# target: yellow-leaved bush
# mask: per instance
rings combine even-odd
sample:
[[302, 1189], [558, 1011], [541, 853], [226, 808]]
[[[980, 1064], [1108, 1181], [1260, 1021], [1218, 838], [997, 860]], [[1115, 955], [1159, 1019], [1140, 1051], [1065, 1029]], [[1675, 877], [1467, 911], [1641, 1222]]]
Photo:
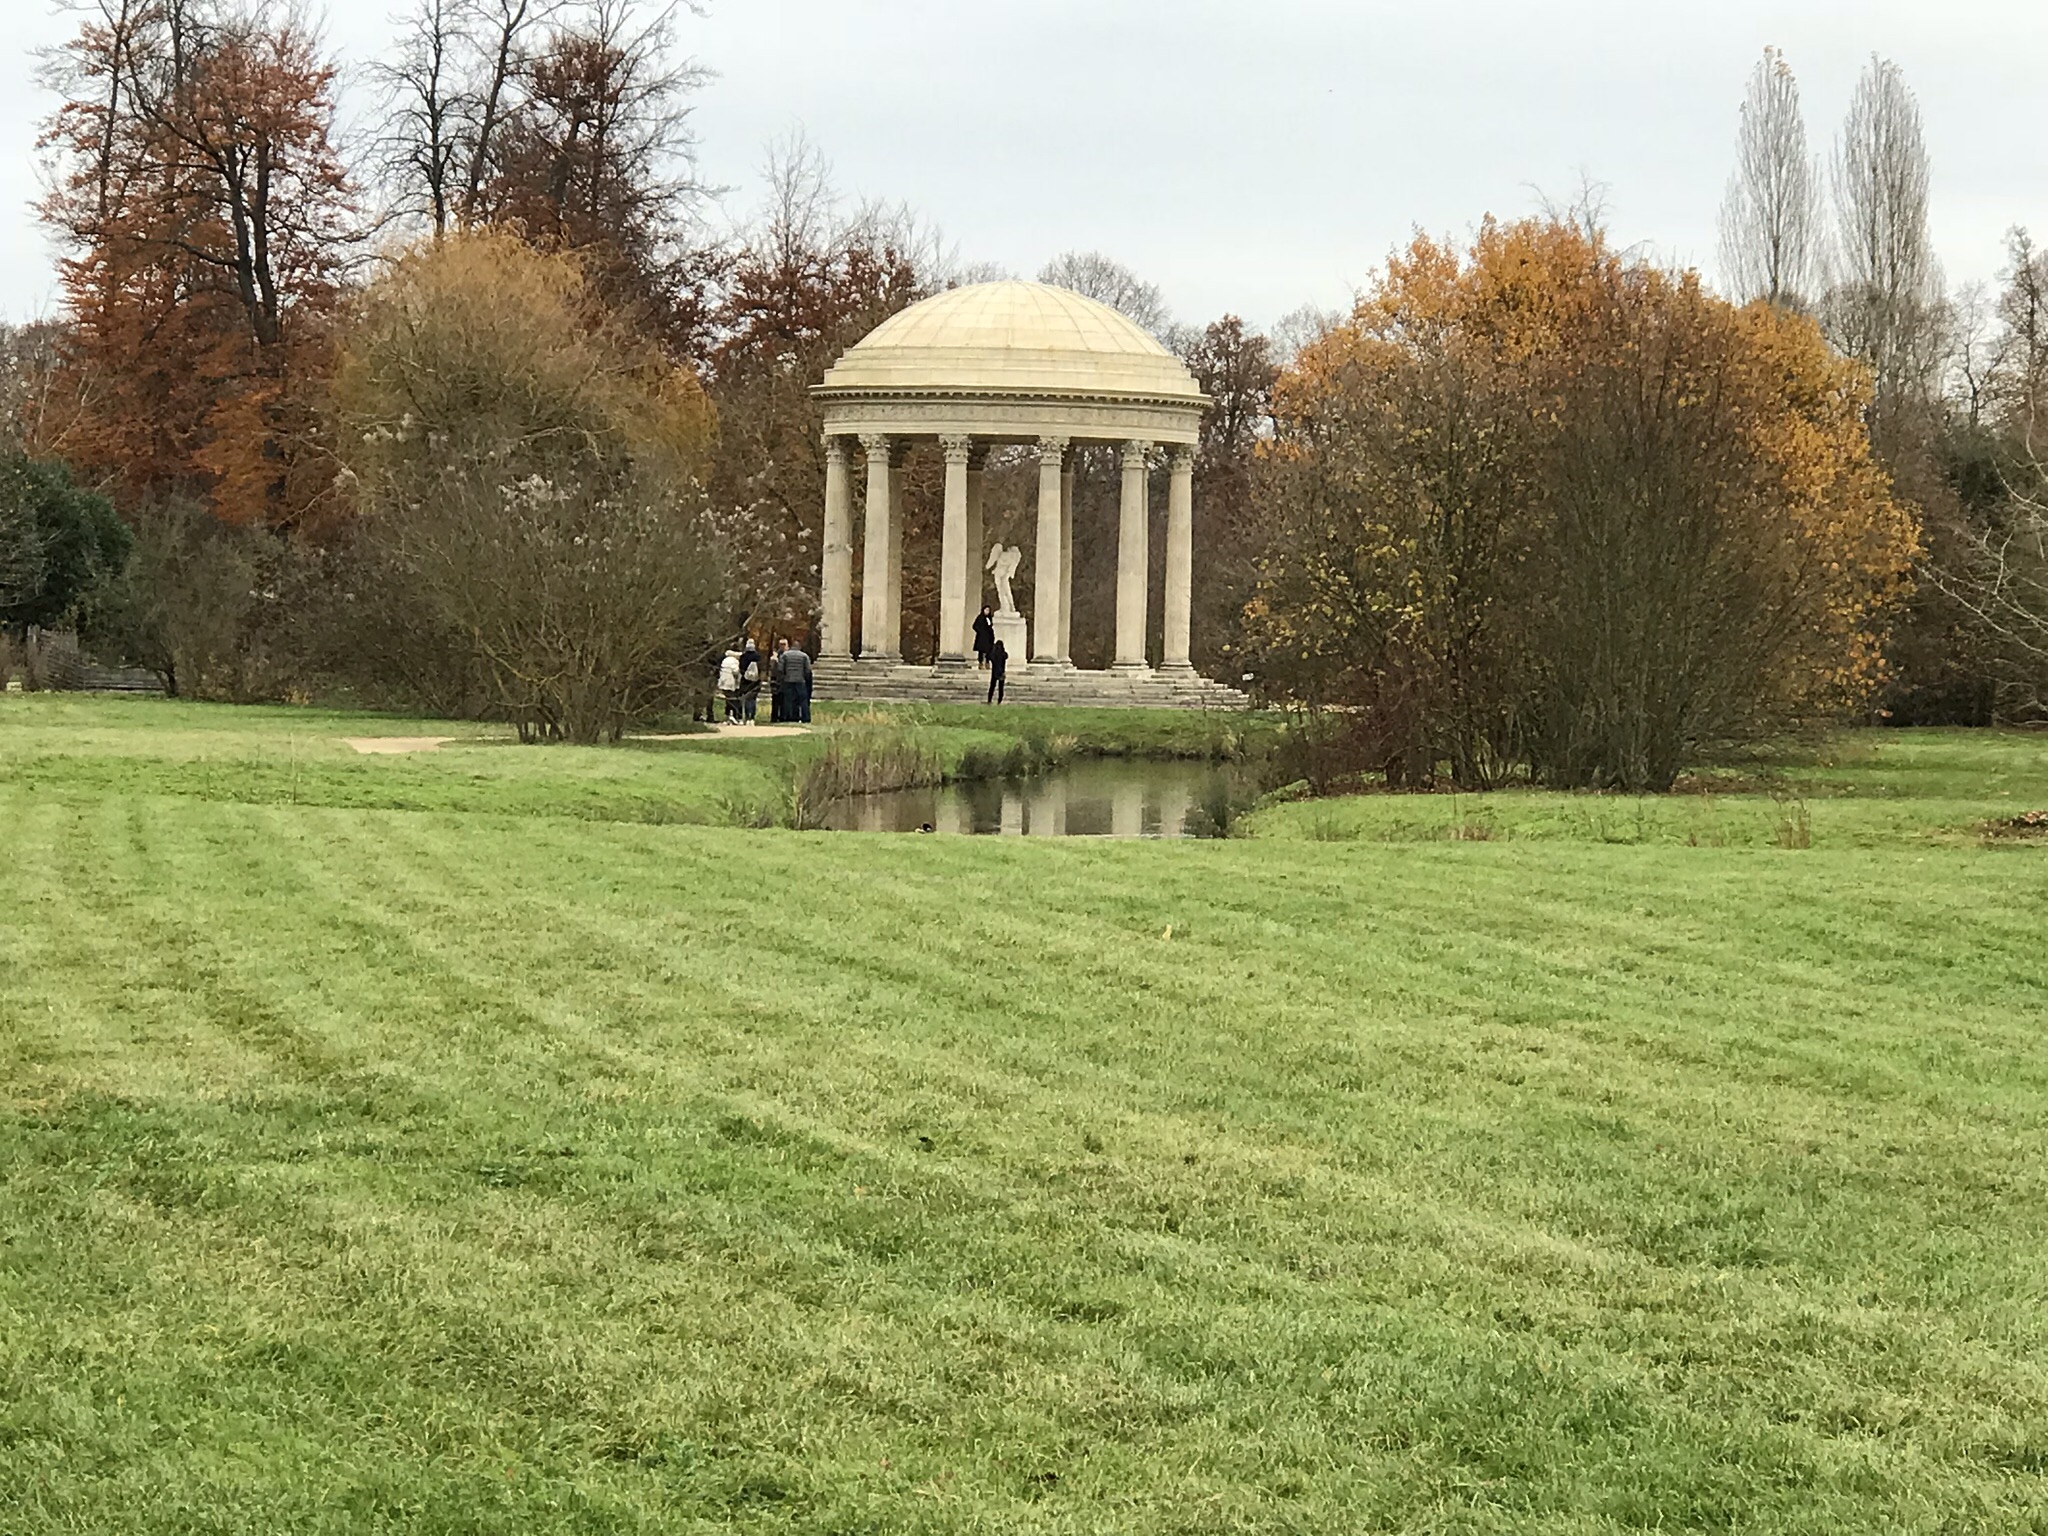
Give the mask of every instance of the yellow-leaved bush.
[[525, 737], [587, 741], [609, 738], [687, 697], [709, 640], [732, 616], [720, 613], [721, 559], [706, 513], [703, 483], [714, 440], [714, 413], [699, 383], [607, 314], [574, 257], [539, 252], [509, 233], [483, 230], [446, 236], [401, 252], [362, 294], [342, 342], [334, 389], [336, 432], [357, 513], [347, 575], [376, 622], [353, 624], [355, 672], [373, 674], [402, 695], [513, 720]]
[[1672, 273], [1612, 251], [1597, 232], [1565, 220], [1486, 223], [1467, 251], [1419, 236], [1341, 323], [1304, 350], [1276, 389], [1277, 434], [1262, 458], [1260, 488], [1270, 536], [1249, 618], [1272, 686], [1342, 711], [1368, 763], [1399, 783], [1449, 776], [1474, 787], [1523, 776], [1573, 787], [1665, 788], [1700, 750], [1855, 707], [1881, 678], [1885, 614], [1906, 593], [1917, 529], [1872, 458], [1864, 422], [1869, 386], [1860, 366], [1832, 354], [1812, 322], [1760, 305], [1739, 309], [1704, 291], [1695, 273]]

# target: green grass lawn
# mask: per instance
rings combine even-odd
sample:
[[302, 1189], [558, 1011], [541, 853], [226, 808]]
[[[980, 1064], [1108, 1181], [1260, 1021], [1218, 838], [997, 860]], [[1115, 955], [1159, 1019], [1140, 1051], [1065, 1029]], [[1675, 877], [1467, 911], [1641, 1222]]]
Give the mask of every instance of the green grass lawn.
[[[476, 728], [299, 711], [7, 696], [0, 718], [0, 1532], [1620, 1532], [2048, 1532], [2048, 848], [1983, 843], [1978, 822], [2048, 804], [2048, 743], [2010, 734], [1868, 733], [1707, 794], [1647, 802], [1569, 796], [1379, 797], [1261, 811], [1247, 840], [1132, 843], [745, 831], [714, 824], [803, 744], [696, 741], [605, 750], [462, 743], [426, 758], [355, 758], [343, 734], [479, 734]], [[1810, 848], [1773, 846], [1791, 796], [1810, 811]], [[991, 727], [929, 715], [951, 751]]]
[[[1068, 748], [1083, 755], [1196, 757], [1258, 749], [1278, 728], [1266, 719], [1189, 712], [1051, 708], [984, 710], [969, 706], [824, 706], [813, 737], [630, 739], [616, 747], [522, 747], [504, 727], [286, 707], [224, 707], [147, 698], [0, 694], [0, 773], [11, 786], [80, 804], [113, 797], [170, 795], [228, 802], [745, 826], [783, 813], [793, 769], [835, 726], [852, 734], [902, 733], [922, 741], [949, 770], [970, 753], [998, 754], [1025, 739], [1063, 738]], [[366, 757], [347, 744], [348, 737], [455, 737], [435, 752]]]
[[1372, 794], [1271, 806], [1251, 819], [1246, 832], [1263, 837], [1340, 842], [1527, 839], [1592, 844], [1660, 844], [1692, 847], [1783, 846], [1906, 848], [1925, 843], [1977, 846], [1985, 823], [2048, 806], [2048, 737], [2024, 732], [1897, 730], [1848, 733], [1821, 746], [1790, 749], [1779, 758], [1687, 775], [1670, 795], [1563, 794], [1518, 789], [1486, 794]]

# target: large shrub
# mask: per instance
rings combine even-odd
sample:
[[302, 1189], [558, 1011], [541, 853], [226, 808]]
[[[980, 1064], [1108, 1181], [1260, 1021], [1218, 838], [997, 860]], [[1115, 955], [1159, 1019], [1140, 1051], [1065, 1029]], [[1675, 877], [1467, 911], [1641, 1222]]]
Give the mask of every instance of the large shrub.
[[62, 462], [37, 460], [15, 451], [0, 453], [0, 625], [19, 631], [31, 626], [55, 627], [72, 624], [97, 590], [119, 574], [128, 556], [131, 536], [106, 497], [76, 484]]
[[1862, 369], [1831, 354], [1812, 323], [1759, 304], [1740, 310], [1704, 292], [1696, 277], [1625, 259], [1573, 223], [1487, 224], [1467, 254], [1419, 238], [1345, 323], [1307, 349], [1278, 386], [1278, 436], [1265, 457], [1261, 489], [1273, 535], [1251, 615], [1271, 683], [1312, 701], [1347, 706], [1392, 777], [1425, 780], [1440, 769], [1475, 787], [1525, 772], [1546, 783], [1586, 787], [1665, 788], [1702, 744], [1763, 734], [1861, 701], [1880, 676], [1883, 614], [1904, 589], [1917, 534], [1872, 459], [1861, 415], [1869, 397]]
[[345, 598], [359, 607], [355, 661], [378, 678], [430, 693], [471, 694], [532, 737], [589, 741], [616, 737], [628, 725], [680, 699], [709, 637], [722, 574], [704, 524], [703, 474], [713, 434], [712, 412], [696, 381], [616, 326], [600, 309], [573, 258], [539, 253], [510, 235], [487, 231], [448, 237], [404, 252], [366, 292], [342, 348], [335, 388], [340, 437], [360, 516], [344, 567]]
[[87, 617], [83, 636], [102, 661], [122, 661], [157, 672], [171, 696], [245, 702], [304, 696], [310, 678], [304, 654], [304, 617], [318, 605], [322, 568], [318, 552], [300, 539], [263, 527], [223, 523], [196, 502], [176, 497], [142, 502], [128, 512], [134, 551], [120, 577], [102, 588]]

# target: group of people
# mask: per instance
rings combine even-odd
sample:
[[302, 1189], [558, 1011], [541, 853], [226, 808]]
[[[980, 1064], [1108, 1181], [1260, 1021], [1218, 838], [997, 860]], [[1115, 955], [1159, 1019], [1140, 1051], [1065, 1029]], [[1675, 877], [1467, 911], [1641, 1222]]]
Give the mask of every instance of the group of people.
[[[814, 676], [810, 655], [786, 640], [777, 640], [772, 658], [765, 661], [754, 637], [747, 636], [729, 645], [717, 666], [713, 714], [721, 707], [726, 724], [757, 724], [759, 692], [765, 679], [771, 688], [771, 723], [810, 723]], [[984, 606], [972, 625], [978, 666], [989, 673], [987, 703], [1004, 703], [1006, 690], [1007, 647], [994, 633], [994, 609]]]
[[753, 637], [749, 636], [728, 647], [718, 666], [715, 684], [727, 724], [757, 724], [758, 698], [765, 677], [771, 688], [771, 723], [810, 723], [814, 679], [809, 654], [786, 640], [777, 641], [772, 659], [765, 660]]
[[994, 631], [994, 611], [985, 604], [973, 623], [974, 645], [978, 666], [990, 674], [986, 703], [1004, 702], [1007, 659], [1007, 647]]

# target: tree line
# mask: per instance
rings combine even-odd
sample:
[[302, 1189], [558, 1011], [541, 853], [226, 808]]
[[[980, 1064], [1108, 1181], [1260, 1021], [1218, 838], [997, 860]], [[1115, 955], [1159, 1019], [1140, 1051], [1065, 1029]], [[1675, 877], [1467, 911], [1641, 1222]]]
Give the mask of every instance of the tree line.
[[[601, 739], [678, 702], [699, 658], [740, 627], [802, 635], [814, 620], [823, 508], [821, 421], [807, 390], [836, 356], [892, 312], [950, 285], [986, 277], [909, 208], [842, 197], [820, 152], [799, 137], [772, 150], [761, 206], [729, 225], [696, 174], [692, 104], [706, 73], [679, 49], [673, 10], [649, 18], [624, 0], [417, 0], [372, 79], [376, 110], [344, 134], [334, 65], [301, 11], [204, 0], [99, 0], [49, 65], [47, 221], [61, 241], [62, 319], [4, 336], [0, 416], [20, 489], [0, 509], [0, 625], [75, 620], [101, 652], [154, 667], [183, 692], [240, 699], [325, 693], [510, 719], [535, 738]], [[1709, 746], [1850, 713], [1975, 721], [2027, 711], [2048, 642], [2048, 547], [2032, 425], [2040, 393], [2042, 259], [2020, 232], [2002, 293], [1945, 296], [1926, 230], [1927, 162], [1915, 105], [1895, 67], [1873, 62], [1828, 168], [1809, 154], [1790, 67], [1768, 53], [1749, 85], [1723, 227], [1724, 292], [1612, 246], [1589, 208], [1483, 227], [1468, 243], [1418, 239], [1340, 316], [1304, 309], [1264, 334], [1233, 316], [1182, 326], [1154, 286], [1100, 252], [1066, 252], [1035, 275], [1112, 304], [1161, 337], [1213, 398], [1197, 458], [1196, 663], [1315, 712], [1344, 762], [1405, 781], [1660, 786]], [[1102, 663], [1111, 627], [1117, 476], [1106, 455], [1077, 455], [1076, 660]], [[917, 451], [905, 466], [904, 640], [913, 658], [935, 638], [942, 469]], [[986, 478], [989, 536], [1030, 543], [1036, 472], [998, 453]], [[69, 563], [41, 557], [67, 518], [101, 529]]]
[[[418, 0], [372, 79], [378, 108], [353, 140], [340, 130], [336, 69], [302, 11], [204, 0], [101, 0], [48, 68], [62, 99], [42, 133], [53, 188], [41, 212], [62, 243], [63, 320], [8, 336], [6, 422], [18, 452], [62, 463], [118, 506], [136, 544], [120, 575], [74, 605], [101, 647], [154, 667], [186, 692], [244, 699], [341, 686], [367, 698], [532, 716], [541, 735], [592, 729], [579, 713], [499, 677], [479, 660], [481, 615], [458, 618], [441, 604], [482, 600], [451, 545], [435, 581], [400, 591], [389, 548], [424, 502], [401, 491], [383, 449], [355, 429], [368, 391], [431, 375], [362, 369], [401, 295], [430, 292], [467, 314], [450, 285], [503, 282], [502, 293], [561, 297], [495, 366], [535, 388], [568, 380], [524, 343], [548, 335], [565, 351], [633, 349], [643, 417], [670, 395], [700, 398], [695, 449], [629, 467], [643, 499], [666, 509], [677, 627], [656, 637], [675, 691], [701, 651], [743, 624], [801, 634], [816, 604], [823, 474], [820, 418], [806, 390], [838, 354], [897, 308], [988, 270], [969, 267], [909, 209], [841, 197], [818, 150], [799, 138], [773, 149], [763, 207], [733, 227], [721, 225], [695, 173], [691, 104], [705, 72], [677, 50], [674, 11], [646, 20], [624, 0]], [[1171, 341], [1231, 403], [1207, 437], [1202, 468], [1217, 535], [1202, 623], [1228, 667], [1251, 559], [1228, 535], [1241, 524], [1250, 453], [1272, 372], [1264, 340], [1232, 318], [1191, 331], [1173, 325], [1156, 290], [1104, 256], [1069, 252], [1042, 274], [1124, 306]], [[509, 437], [469, 443], [454, 479], [480, 487], [545, 457], [599, 517], [627, 515], [592, 487], [626, 482], [517, 433], [501, 399], [470, 404]], [[905, 631], [914, 646], [936, 630], [939, 471], [916, 458], [907, 468]], [[989, 475], [992, 530], [1016, 535], [1028, 518], [1024, 471], [999, 461]], [[1090, 460], [1080, 478], [1083, 539], [1114, 527], [1114, 471]], [[1110, 584], [1083, 580], [1082, 646], [1109, 629]], [[611, 728], [659, 704], [659, 691], [638, 683], [618, 694]], [[409, 344], [474, 347], [493, 338], [436, 327]], [[501, 525], [539, 519], [542, 503], [513, 497], [491, 513]], [[528, 397], [531, 412], [574, 418], [588, 402]], [[522, 678], [560, 670], [535, 659]]]
[[1796, 80], [1784, 56], [1768, 49], [1748, 81], [1721, 227], [1722, 292], [1609, 244], [1595, 210], [1582, 206], [1511, 225], [1487, 222], [1467, 247], [1419, 238], [1282, 374], [1259, 477], [1260, 573], [1246, 624], [1270, 675], [1290, 695], [1334, 710], [1335, 769], [1364, 766], [1394, 781], [1664, 789], [1707, 751], [1844, 718], [1978, 725], [2039, 717], [2048, 676], [2048, 540], [2041, 446], [2048, 266], [2023, 227], [2012, 230], [2001, 288], [1947, 293], [1928, 227], [1932, 171], [1917, 103], [1896, 64], [1871, 59], [1826, 162], [1810, 150]]
[[1906, 723], [1975, 723], [2037, 719], [2047, 698], [2048, 570], [2044, 570], [2043, 428], [2048, 426], [2047, 259], [2021, 224], [2008, 233], [2005, 269], [1997, 286], [1947, 290], [1928, 222], [1933, 175], [1920, 109], [1899, 67], [1875, 56], [1862, 74], [1827, 159], [1810, 149], [1796, 76], [1784, 55], [1768, 49], [1751, 76], [1741, 109], [1737, 164], [1721, 214], [1721, 258], [1734, 297], [1810, 317], [1840, 354], [1860, 360], [1870, 374], [1872, 397], [1865, 414], [1874, 451], [1921, 527], [1914, 583], [1889, 636], [1887, 672], [1874, 700], [1883, 717]]

